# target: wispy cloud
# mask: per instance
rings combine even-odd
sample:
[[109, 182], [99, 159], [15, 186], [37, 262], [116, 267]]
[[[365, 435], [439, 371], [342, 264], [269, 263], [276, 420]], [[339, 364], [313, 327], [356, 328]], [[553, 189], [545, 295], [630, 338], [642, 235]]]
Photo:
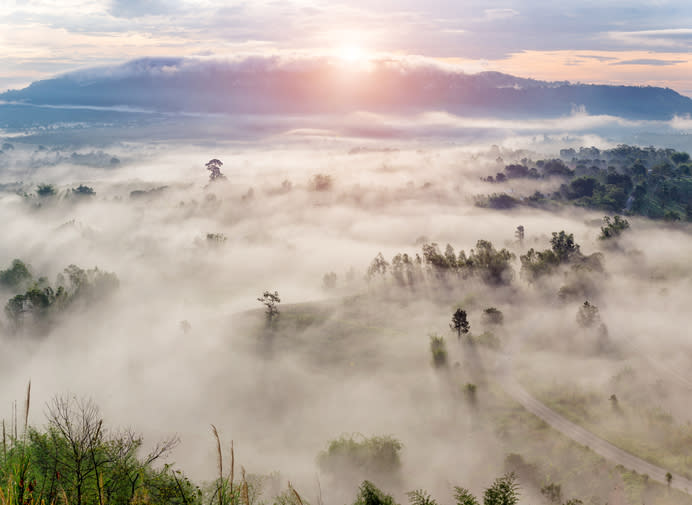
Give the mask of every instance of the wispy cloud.
[[685, 60], [674, 60], [652, 59], [654, 58], [649, 59], [643, 58], [645, 59], [637, 59], [618, 61], [609, 64], [612, 65], [633, 65], [656, 66], [669, 66], [688, 62]]
[[484, 15], [483, 19], [488, 21], [492, 21], [512, 18], [519, 15], [519, 13], [517, 10], [509, 8], [495, 8], [484, 10]]
[[689, 50], [692, 46], [692, 29], [688, 28], [668, 28], [666, 29], [632, 31], [612, 31], [607, 33], [608, 38], [623, 45], [634, 46], [642, 48], [664, 48], [670, 50]]

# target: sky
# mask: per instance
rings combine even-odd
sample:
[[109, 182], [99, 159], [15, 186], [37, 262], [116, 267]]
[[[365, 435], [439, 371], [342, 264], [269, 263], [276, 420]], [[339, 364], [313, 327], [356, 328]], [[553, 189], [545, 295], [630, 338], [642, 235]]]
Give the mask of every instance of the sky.
[[602, 83], [667, 86], [692, 97], [692, 7], [687, 0], [565, 0], [560, 2], [543, 0], [249, 0], [1, 0], [0, 13], [0, 90], [22, 88], [31, 82], [75, 69], [119, 63], [145, 56], [181, 56], [209, 58], [249, 55], [337, 55], [348, 61], [379, 57], [427, 58], [454, 65], [467, 72], [493, 70], [536, 79]]

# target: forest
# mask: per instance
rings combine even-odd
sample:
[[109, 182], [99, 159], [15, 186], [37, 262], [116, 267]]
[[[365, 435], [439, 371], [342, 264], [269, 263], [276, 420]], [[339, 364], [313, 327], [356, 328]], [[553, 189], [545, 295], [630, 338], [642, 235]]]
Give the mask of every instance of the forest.
[[[0, 195], [0, 213], [8, 222], [0, 269], [2, 305], [0, 376], [4, 380], [0, 496], [1, 505], [75, 504], [321, 505], [335, 503], [396, 505], [690, 503], [692, 415], [683, 399], [689, 394], [687, 325], [690, 282], [688, 207], [689, 156], [676, 150], [632, 147], [563, 149], [556, 158], [524, 149], [491, 147], [478, 152], [451, 147], [398, 149], [335, 145], [316, 152], [295, 147], [272, 151], [231, 147], [217, 158], [174, 151], [104, 153], [120, 161], [95, 168], [77, 164], [57, 176], [50, 175], [66, 156], [19, 144], [5, 149], [9, 169], [34, 165], [32, 180], [4, 180]], [[487, 197], [479, 197], [491, 184], [501, 189]]]
[[692, 221], [692, 167], [689, 154], [669, 149], [643, 148], [619, 144], [616, 148], [600, 151], [597, 147], [560, 150], [560, 158], [534, 161], [523, 158], [520, 163], [506, 165], [503, 171], [483, 178], [486, 182], [511, 185], [512, 179], [548, 179], [561, 180], [558, 189], [547, 194], [537, 190], [532, 194], [520, 197], [506, 192], [496, 193], [479, 199], [478, 204], [492, 208], [511, 208], [518, 205], [541, 206], [572, 205], [629, 215], [639, 215], [670, 222], [683, 220]]

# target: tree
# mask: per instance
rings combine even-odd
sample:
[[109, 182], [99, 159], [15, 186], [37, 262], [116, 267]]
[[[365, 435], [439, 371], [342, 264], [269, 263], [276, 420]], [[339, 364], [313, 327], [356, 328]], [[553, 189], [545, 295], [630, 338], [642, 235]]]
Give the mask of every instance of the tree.
[[472, 495], [468, 489], [455, 486], [454, 489], [454, 496], [456, 505], [479, 505], [479, 504], [475, 496]]
[[211, 182], [218, 180], [224, 180], [227, 178], [221, 172], [221, 167], [224, 163], [217, 159], [211, 159], [205, 164], [206, 168], [210, 173], [209, 177]]
[[[95, 449], [102, 444], [104, 435], [99, 410], [92, 400], [79, 400], [67, 397], [55, 397], [48, 407], [48, 419], [52, 441], [58, 448], [63, 443], [67, 450], [59, 452], [60, 456], [56, 457], [56, 464], [60, 464], [64, 468], [62, 478], [69, 482], [70, 501], [76, 505], [82, 505], [88, 492], [87, 485], [93, 474], [98, 471], [98, 465], [92, 461]], [[99, 480], [98, 475], [95, 475], [97, 483]]]
[[690, 156], [688, 153], [684, 152], [675, 152], [675, 153], [671, 155], [671, 160], [675, 163], [677, 164], [686, 163], [690, 160]]
[[494, 307], [489, 307], [483, 310], [483, 322], [487, 324], [500, 325], [503, 323], [504, 317], [502, 312], [498, 309]]
[[[505, 248], [500, 250], [496, 250], [491, 242], [486, 240], [478, 240], [475, 249], [472, 249], [469, 254], [464, 266], [472, 273], [478, 275], [486, 284], [495, 285], [509, 284], [513, 278], [514, 272], [511, 262], [516, 256]], [[459, 263], [463, 263], [461, 257]]]
[[546, 498], [550, 503], [560, 505], [562, 502], [562, 495], [561, 484], [550, 483], [543, 486], [540, 490], [541, 494], [546, 497]]
[[604, 224], [601, 228], [601, 234], [599, 237], [600, 240], [606, 240], [620, 236], [623, 231], [630, 228], [629, 222], [625, 219], [618, 215], [615, 215], [612, 220], [609, 216], [604, 216], [603, 220]]
[[315, 174], [310, 181], [310, 189], [321, 192], [330, 191], [333, 186], [333, 179], [331, 175], [323, 174]]
[[5, 270], [0, 270], [0, 286], [8, 289], [15, 290], [25, 289], [32, 280], [32, 276], [28, 266], [22, 261], [18, 259], [14, 259], [12, 262], [11, 267]]
[[369, 282], [374, 278], [378, 276], [384, 278], [389, 268], [389, 264], [384, 258], [381, 252], [373, 259], [370, 265], [367, 272], [366, 277]]
[[523, 225], [518, 225], [515, 231], [515, 236], [520, 244], [521, 245], [522, 245], [524, 240], [525, 234], [525, 230]]
[[583, 305], [581, 305], [577, 313], [576, 319], [578, 324], [583, 328], [590, 328], [600, 322], [600, 317], [598, 308], [587, 301], [585, 301]]
[[72, 188], [72, 193], [77, 196], [91, 196], [95, 195], [95, 192], [93, 188], [85, 185], [80, 184], [77, 188]]
[[483, 505], [517, 505], [519, 501], [519, 486], [516, 480], [516, 475], [513, 473], [509, 473], [495, 480], [491, 486], [485, 491]]
[[62, 503], [90, 505], [104, 505], [108, 503], [142, 503], [136, 499], [138, 494], [147, 496], [146, 503], [159, 505], [183, 505], [192, 503], [194, 488], [184, 476], [176, 477], [166, 464], [162, 470], [153, 468], [154, 462], [169, 452], [178, 442], [178, 437], [173, 437], [156, 444], [146, 456], [138, 457], [137, 453], [142, 445], [142, 438], [129, 430], [108, 433], [95, 404], [90, 400], [82, 400], [71, 397], [56, 397], [47, 405], [48, 426], [42, 431], [26, 425], [30, 395], [29, 390], [27, 394], [25, 425], [25, 434], [22, 438], [12, 437], [8, 445], [3, 438], [3, 449], [0, 453], [0, 503], [4, 503], [3, 491], [14, 491], [16, 500], [10, 499], [7, 503], [19, 504]]
[[265, 307], [265, 314], [268, 322], [271, 323], [276, 316], [278, 316], [279, 312], [278, 304], [281, 302], [280, 297], [277, 291], [273, 293], [269, 291], [264, 291], [262, 296], [257, 298], [258, 301], [262, 303]]
[[437, 505], [437, 503], [424, 489], [418, 489], [413, 491], [406, 493], [409, 499], [410, 505]]
[[401, 467], [400, 452], [403, 447], [402, 443], [397, 439], [387, 435], [381, 436], [366, 437], [360, 434], [344, 435], [328, 442], [327, 449], [318, 454], [318, 465], [323, 472], [337, 476], [350, 475], [356, 474], [375, 479], [389, 479], [398, 475]]
[[332, 290], [336, 288], [337, 282], [337, 274], [334, 272], [329, 272], [324, 274], [322, 281], [322, 285], [323, 289], [328, 290]]
[[455, 331], [456, 331], [459, 339], [461, 338], [461, 334], [467, 334], [470, 329], [470, 323], [468, 322], [466, 310], [459, 308], [453, 313], [450, 328]]
[[567, 234], [564, 230], [559, 232], [553, 232], [551, 240], [552, 251], [553, 251], [561, 263], [567, 262], [573, 256], [579, 254], [580, 250], [579, 245], [575, 243], [573, 234]]
[[396, 505], [392, 496], [385, 493], [375, 486], [372, 482], [365, 480], [359, 488], [359, 491], [356, 500], [353, 505]]
[[56, 193], [55, 187], [51, 184], [39, 184], [36, 191], [37, 195], [42, 198], [54, 196]]
[[433, 365], [435, 368], [439, 368], [447, 366], [448, 362], [448, 358], [445, 341], [443, 337], [434, 334], [430, 336], [430, 350], [432, 355]]
[[585, 197], [592, 197], [596, 188], [600, 186], [600, 184], [596, 178], [589, 176], [584, 176], [572, 180], [569, 185], [568, 190], [568, 194], [569, 198], [574, 199]]

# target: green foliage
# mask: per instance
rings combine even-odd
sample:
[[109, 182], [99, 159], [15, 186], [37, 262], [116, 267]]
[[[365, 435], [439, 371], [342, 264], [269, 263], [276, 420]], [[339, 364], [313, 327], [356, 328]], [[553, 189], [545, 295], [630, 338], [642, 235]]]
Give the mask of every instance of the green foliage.
[[223, 166], [223, 162], [217, 159], [210, 159], [205, 165], [206, 169], [210, 172], [209, 177], [211, 182], [220, 180], [224, 180], [227, 178], [221, 172], [221, 166]]
[[560, 484], [550, 483], [543, 486], [540, 491], [543, 496], [551, 503], [559, 505], [562, 503], [562, 490]]
[[676, 152], [671, 155], [671, 160], [675, 163], [677, 164], [686, 163], [691, 160], [690, 159], [690, 155], [688, 153], [684, 152]]
[[[510, 165], [505, 169], [509, 177], [532, 178], [558, 176], [567, 179], [558, 191], [548, 196], [536, 192], [533, 196], [518, 198], [504, 194], [477, 198], [477, 205], [492, 208], [510, 208], [517, 205], [545, 206], [548, 200], [558, 203], [565, 201], [575, 205], [617, 213], [633, 213], [656, 219], [675, 220], [685, 218], [687, 206], [692, 205], [692, 167], [689, 154], [668, 149], [643, 148], [623, 145], [609, 150], [601, 151], [595, 148], [582, 148], [570, 156], [566, 151], [560, 155], [569, 159], [569, 166], [560, 160], [537, 161], [535, 168], [528, 165]], [[483, 179], [494, 183], [496, 178], [488, 177]]]
[[552, 250], [537, 251], [531, 247], [526, 254], [520, 256], [521, 268], [520, 275], [529, 281], [532, 281], [544, 275], [551, 273], [560, 263], [558, 258]]
[[0, 270], [0, 286], [9, 290], [15, 291], [26, 289], [32, 280], [32, 275], [27, 265], [19, 259], [14, 259], [10, 267], [5, 270]]
[[410, 505], [437, 505], [437, 503], [424, 489], [419, 489], [406, 493], [409, 500]]
[[519, 242], [522, 245], [525, 237], [525, 229], [523, 225], [519, 225], [516, 229], [514, 234], [516, 238]]
[[470, 383], [466, 383], [463, 388], [463, 392], [466, 398], [469, 403], [474, 404], [477, 402], [477, 388], [476, 384]]
[[102, 271], [97, 268], [84, 270], [74, 265], [70, 265], [58, 276], [56, 288], [35, 283], [23, 294], [18, 294], [10, 299], [5, 306], [5, 314], [14, 327], [18, 329], [26, 323], [34, 324], [41, 329], [47, 329], [52, 321], [52, 317], [73, 305], [80, 304], [88, 305], [101, 300], [112, 293], [119, 286], [119, 282], [115, 274]]
[[516, 477], [514, 473], [509, 473], [495, 480], [491, 486], [485, 491], [483, 505], [517, 505], [519, 501], [519, 486], [516, 481]]
[[448, 364], [448, 355], [444, 338], [440, 336], [432, 334], [434, 335], [430, 335], [430, 349], [432, 356], [433, 367], [437, 368], [446, 367]]
[[497, 325], [501, 325], [504, 320], [504, 316], [502, 312], [498, 309], [494, 307], [489, 307], [484, 309], [482, 318], [485, 324]]
[[584, 328], [591, 328], [600, 323], [600, 316], [598, 308], [587, 301], [586, 301], [579, 307], [576, 318], [578, 325]]
[[603, 220], [604, 224], [601, 228], [601, 233], [599, 237], [600, 240], [606, 240], [618, 237], [622, 234], [623, 231], [630, 228], [629, 222], [625, 219], [618, 215], [615, 215], [612, 220], [609, 216], [604, 216]]
[[470, 329], [470, 324], [468, 320], [466, 311], [458, 307], [454, 313], [453, 312], [452, 319], [450, 325], [450, 329], [456, 331], [458, 338], [461, 338], [462, 333], [467, 334]]
[[95, 195], [95, 192], [93, 188], [85, 185], [80, 185], [76, 188], [72, 188], [72, 194], [76, 195], [77, 196], [91, 196]]
[[40, 184], [37, 186], [36, 193], [40, 198], [50, 197], [56, 195], [56, 191], [55, 187], [51, 184]]
[[591, 176], [584, 176], [573, 179], [570, 183], [568, 189], [568, 194], [570, 198], [574, 199], [586, 197], [592, 197], [595, 189], [600, 186], [600, 184], [597, 179]]
[[553, 159], [544, 163], [542, 169], [545, 176], [569, 177], [573, 176], [575, 172], [568, 167], [562, 160], [558, 159]]
[[206, 243], [211, 246], [214, 247], [223, 245], [227, 240], [226, 234], [221, 233], [206, 233]]
[[456, 505], [479, 505], [479, 503], [475, 496], [472, 495], [468, 489], [456, 486], [454, 488], [454, 497]]
[[486, 284], [495, 285], [509, 284], [514, 276], [514, 271], [510, 262], [515, 258], [515, 255], [506, 249], [496, 250], [490, 241], [482, 240], [478, 240], [475, 249], [471, 250], [467, 259], [463, 266], [475, 275], [479, 276]]
[[262, 303], [265, 307], [265, 314], [268, 322], [272, 322], [279, 314], [279, 310], [278, 306], [281, 301], [280, 297], [277, 291], [273, 293], [269, 291], [264, 291], [261, 297], [258, 297], [257, 300]]
[[14, 504], [64, 503], [72, 505], [100, 505], [108, 503], [124, 504], [136, 502], [146, 497], [146, 503], [161, 505], [167, 504], [184, 505], [195, 503], [199, 491], [187, 478], [167, 465], [157, 469], [154, 464], [177, 444], [177, 437], [157, 443], [148, 454], [140, 457], [139, 452], [143, 442], [141, 437], [130, 431], [109, 431], [105, 426], [98, 409], [92, 401], [65, 397], [53, 399], [48, 405], [47, 414], [48, 425], [43, 430], [27, 427], [22, 438], [11, 438], [0, 454], [0, 489], [3, 495], [14, 497], [8, 502]]
[[366, 476], [393, 476], [399, 471], [401, 464], [399, 454], [403, 446], [400, 441], [390, 436], [375, 436], [367, 438], [362, 435], [343, 435], [337, 439], [330, 441], [326, 450], [320, 453], [318, 457], [318, 464], [322, 470], [333, 475], [337, 475], [345, 470], [360, 473]]
[[310, 189], [314, 191], [323, 192], [330, 191], [333, 186], [333, 179], [331, 175], [323, 174], [315, 174], [310, 181]]
[[680, 221], [681, 217], [679, 213], [675, 211], [671, 210], [667, 210], [664, 212], [663, 219], [666, 221], [671, 222]]
[[357, 497], [353, 505], [396, 505], [396, 504], [392, 496], [385, 493], [375, 486], [372, 482], [366, 480], [360, 485]]
[[366, 277], [368, 281], [370, 281], [378, 277], [382, 278], [385, 276], [389, 268], [389, 264], [384, 258], [381, 252], [373, 259], [367, 271]]
[[486, 331], [478, 335], [474, 335], [470, 336], [470, 341], [474, 344], [484, 346], [491, 349], [498, 350], [502, 347], [502, 341], [494, 332]]
[[550, 241], [553, 252], [561, 263], [569, 261], [572, 256], [579, 254], [579, 245], [575, 243], [573, 234], [567, 234], [564, 230], [559, 232], [553, 232], [552, 237]]
[[506, 193], [494, 193], [482, 198], [481, 198], [476, 201], [476, 205], [480, 207], [503, 210], [504, 209], [511, 209], [519, 205], [520, 201], [516, 198]]

